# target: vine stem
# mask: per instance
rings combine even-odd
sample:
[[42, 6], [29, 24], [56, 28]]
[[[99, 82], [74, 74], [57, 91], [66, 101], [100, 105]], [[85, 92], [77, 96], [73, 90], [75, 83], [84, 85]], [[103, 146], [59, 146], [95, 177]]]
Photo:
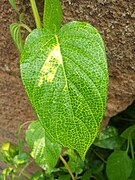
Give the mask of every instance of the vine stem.
[[41, 26], [42, 28], [40, 19], [39, 15], [36, 4], [35, 0], [30, 0], [31, 5], [33, 13], [35, 20], [37, 28], [41, 28]]
[[134, 150], [132, 140], [131, 136], [130, 135], [129, 141], [131, 152], [132, 159], [134, 160]]
[[101, 157], [93, 148], [92, 151], [97, 155], [95, 156], [99, 157], [105, 164], [106, 162], [103, 157]]
[[72, 180], [75, 180], [75, 178], [68, 165], [64, 158], [60, 155], [61, 156], [59, 156], [64, 165], [68, 171], [72, 178]]

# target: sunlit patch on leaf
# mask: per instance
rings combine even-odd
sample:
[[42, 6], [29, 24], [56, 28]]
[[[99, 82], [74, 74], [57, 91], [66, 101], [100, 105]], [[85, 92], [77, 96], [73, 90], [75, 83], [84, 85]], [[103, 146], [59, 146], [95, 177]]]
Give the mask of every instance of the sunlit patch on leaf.
[[38, 84], [39, 88], [43, 83], [44, 80], [46, 80], [46, 81], [51, 83], [53, 80], [58, 68], [58, 66], [62, 64], [62, 56], [60, 51], [60, 47], [59, 45], [57, 36], [56, 35], [57, 44], [49, 54], [42, 67], [39, 74]]

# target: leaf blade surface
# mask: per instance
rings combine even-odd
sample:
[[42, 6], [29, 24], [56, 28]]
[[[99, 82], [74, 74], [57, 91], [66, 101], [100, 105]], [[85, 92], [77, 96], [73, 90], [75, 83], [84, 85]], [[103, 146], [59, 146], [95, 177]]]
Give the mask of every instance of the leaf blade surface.
[[10, 32], [16, 46], [20, 53], [21, 53], [22, 49], [23, 44], [22, 46], [22, 40], [20, 30], [20, 24], [16, 23], [12, 23], [10, 26]]
[[26, 141], [29, 146], [31, 153], [31, 155], [39, 166], [45, 170], [46, 170], [47, 173], [51, 173], [51, 172], [55, 166], [58, 160], [61, 150], [61, 145], [56, 142], [49, 136], [47, 132], [45, 132], [44, 128], [43, 128], [38, 120], [32, 122], [26, 132]]
[[55, 35], [46, 29], [42, 29], [34, 30], [28, 37], [24, 47], [21, 59], [21, 71], [22, 79], [28, 95], [37, 114], [47, 132], [53, 136], [55, 140], [62, 144], [64, 146], [72, 149], [76, 149], [83, 158], [96, 136], [105, 110], [108, 76], [107, 67], [104, 44], [97, 30], [87, 23], [77, 22], [72, 22], [63, 26], [59, 32]]
[[59, 0], [45, 0], [44, 7], [44, 11], [43, 20], [44, 28], [50, 29], [52, 32], [56, 32], [60, 29], [62, 18], [62, 10], [61, 5]]

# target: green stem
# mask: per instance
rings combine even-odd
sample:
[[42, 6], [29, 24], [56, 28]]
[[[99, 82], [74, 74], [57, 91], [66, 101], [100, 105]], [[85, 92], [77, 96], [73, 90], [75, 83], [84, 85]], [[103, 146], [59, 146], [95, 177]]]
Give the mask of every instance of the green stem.
[[35, 0], [30, 0], [31, 5], [33, 13], [35, 20], [37, 28], [41, 28], [41, 26], [42, 28], [40, 19], [39, 15], [36, 4]]
[[21, 25], [20, 23], [20, 27], [26, 28], [25, 29], [29, 32], [33, 31], [27, 26], [27, 25], [22, 23]]
[[[32, 160], [26, 164], [21, 170], [20, 168], [20, 172], [18, 176], [19, 177], [20, 177], [22, 173], [25, 177], [26, 175], [24, 172], [27, 167], [34, 161]], [[29, 176], [26, 177], [28, 178]], [[29, 179], [30, 179], [31, 178], [29, 178]]]
[[127, 147], [126, 151], [128, 154], [129, 149], [130, 139], [130, 137], [128, 137]]
[[134, 160], [134, 151], [133, 144], [131, 136], [130, 136], [129, 140], [131, 152], [132, 159]]
[[72, 178], [72, 180], [75, 180], [75, 178], [68, 165], [64, 158], [60, 155], [60, 158], [64, 165], [68, 171]]
[[92, 150], [96, 155], [98, 157], [106, 164], [106, 162], [103, 157], [101, 157], [93, 148]]
[[26, 175], [23, 171], [22, 174], [25, 178], [30, 179], [30, 178], [27, 174]]

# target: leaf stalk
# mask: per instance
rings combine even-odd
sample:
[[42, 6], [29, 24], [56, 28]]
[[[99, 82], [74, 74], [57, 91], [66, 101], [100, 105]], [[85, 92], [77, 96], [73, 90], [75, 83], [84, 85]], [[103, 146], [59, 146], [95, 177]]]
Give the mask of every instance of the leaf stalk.
[[64, 158], [60, 155], [59, 158], [60, 156], [60, 160], [61, 160], [68, 171], [72, 178], [72, 180], [75, 180], [75, 178], [68, 165]]
[[22, 24], [19, 25], [24, 28], [30, 33], [32, 31], [27, 25], [22, 23]]
[[37, 8], [35, 0], [30, 0], [31, 5], [33, 13], [35, 19], [36, 25], [37, 28], [41, 28], [42, 27], [41, 24], [40, 18]]

